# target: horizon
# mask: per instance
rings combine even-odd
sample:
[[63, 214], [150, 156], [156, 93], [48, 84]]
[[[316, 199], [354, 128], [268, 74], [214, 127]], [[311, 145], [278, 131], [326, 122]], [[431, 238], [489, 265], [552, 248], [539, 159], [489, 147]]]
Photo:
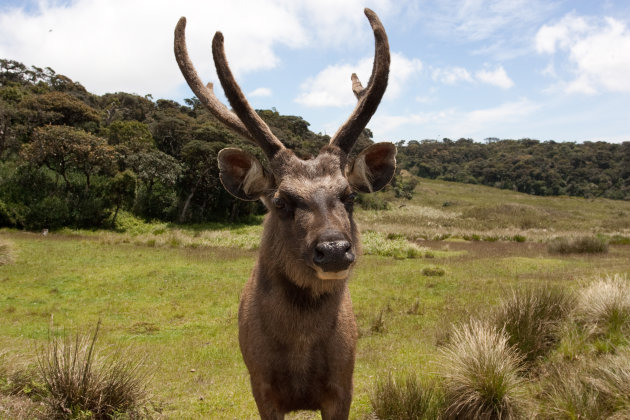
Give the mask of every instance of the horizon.
[[[376, 141], [471, 139], [481, 142], [488, 138], [566, 141], [604, 141], [616, 144], [630, 139], [630, 3], [618, 1], [509, 1], [505, 0], [419, 1], [372, 0], [364, 2], [378, 14], [388, 34], [392, 57], [389, 86], [381, 105], [368, 125]], [[356, 100], [351, 90], [350, 73], [356, 72], [365, 86], [371, 71], [374, 42], [361, 2], [261, 1], [241, 0], [228, 3], [193, 1], [175, 5], [163, 1], [129, 0], [22, 1], [4, 0], [0, 6], [0, 57], [19, 61], [27, 66], [48, 67], [77, 81], [92, 93], [126, 92], [184, 103], [184, 99], [194, 96], [179, 72], [172, 49], [174, 27], [180, 16], [187, 16], [187, 39], [190, 56], [204, 82], [217, 82], [209, 46], [215, 30], [224, 32], [227, 58], [247, 98], [255, 109], [275, 109], [283, 115], [301, 115], [315, 133], [332, 135], [352, 111]], [[227, 104], [220, 88], [216, 95]]]

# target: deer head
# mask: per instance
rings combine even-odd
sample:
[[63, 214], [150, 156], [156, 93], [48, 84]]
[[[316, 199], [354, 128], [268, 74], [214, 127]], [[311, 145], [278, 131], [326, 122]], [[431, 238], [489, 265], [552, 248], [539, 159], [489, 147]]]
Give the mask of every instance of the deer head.
[[212, 52], [218, 76], [232, 109], [231, 111], [214, 96], [212, 84], [204, 85], [194, 69], [187, 52], [185, 40], [185, 17], [180, 18], [175, 30], [175, 55], [181, 71], [192, 90], [203, 104], [225, 125], [261, 148], [270, 162], [270, 167], [266, 168], [251, 154], [236, 148], [225, 148], [218, 155], [221, 181], [228, 192], [242, 200], [262, 200], [269, 211], [266, 221], [261, 250], [268, 258], [267, 266], [280, 265], [276, 270], [280, 270], [299, 286], [312, 288], [314, 279], [324, 280], [346, 279], [358, 251], [358, 234], [352, 218], [353, 201], [357, 191], [368, 193], [382, 189], [392, 178], [395, 168], [396, 147], [390, 143], [377, 143], [360, 152], [352, 162], [348, 162], [348, 156], [354, 144], [376, 110], [387, 87], [390, 59], [387, 35], [379, 19], [373, 11], [364, 9], [375, 36], [375, 55], [372, 72], [367, 87], [363, 87], [356, 74], [351, 74], [352, 89], [358, 101], [351, 115], [314, 159], [302, 160], [286, 148], [249, 104], [235, 80], [229, 67], [224, 50], [224, 39], [221, 31], [215, 34], [212, 44]]

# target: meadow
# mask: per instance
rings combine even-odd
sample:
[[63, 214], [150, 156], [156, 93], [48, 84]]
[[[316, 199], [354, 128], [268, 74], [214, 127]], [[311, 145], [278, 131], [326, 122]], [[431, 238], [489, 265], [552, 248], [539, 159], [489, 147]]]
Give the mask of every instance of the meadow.
[[[100, 320], [97, 348], [104, 353], [118, 352], [129, 358], [138, 358], [149, 373], [150, 415], [155, 418], [195, 418], [240, 419], [257, 418], [257, 412], [237, 342], [237, 313], [240, 292], [254, 264], [261, 224], [182, 226], [142, 222], [122, 214], [118, 231], [74, 231], [66, 229], [44, 234], [1, 229], [0, 244], [5, 246], [0, 271], [0, 417], [30, 418], [40, 407], [26, 392], [8, 392], [7, 371], [36, 364], [51, 337], [92, 334]], [[443, 347], [450, 340], [451, 328], [472, 318], [487, 318], [512, 292], [538, 286], [557, 287], [572, 293], [601, 277], [612, 276], [627, 280], [630, 273], [630, 201], [557, 197], [538, 197], [480, 186], [421, 179], [412, 200], [390, 198], [390, 210], [356, 210], [355, 218], [362, 232], [364, 252], [349, 283], [360, 333], [355, 368], [355, 394], [351, 411], [353, 420], [373, 417], [376, 385], [389, 378], [417, 377], [422, 383], [441, 376]], [[625, 326], [617, 337], [569, 351], [566, 340], [555, 344], [541, 361], [571, 357], [602, 357], [621, 352], [628, 344]], [[554, 252], [550, 244], [558, 238], [569, 240], [585, 235], [606, 244], [606, 252]], [[311, 414], [297, 413], [291, 418], [320, 418]], [[536, 400], [539, 391], [529, 389], [530, 400]]]

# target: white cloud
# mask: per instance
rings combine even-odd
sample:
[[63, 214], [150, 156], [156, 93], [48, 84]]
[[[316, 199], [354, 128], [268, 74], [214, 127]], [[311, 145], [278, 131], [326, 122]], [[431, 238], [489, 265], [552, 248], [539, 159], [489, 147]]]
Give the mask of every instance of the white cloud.
[[[296, 97], [295, 101], [306, 106], [315, 107], [333, 106], [338, 107], [350, 106], [356, 104], [356, 98], [352, 92], [350, 79], [351, 73], [356, 73], [365, 88], [372, 70], [372, 58], [364, 58], [354, 65], [346, 64], [328, 66], [315, 76], [307, 79], [300, 87], [301, 93]], [[391, 57], [390, 76], [387, 90], [384, 97], [384, 101], [396, 98], [402, 93], [408, 80], [422, 70], [422, 62], [417, 59], [409, 59], [399, 53], [393, 53]]]
[[[527, 125], [526, 120], [542, 107], [527, 99], [519, 99], [519, 100], [502, 104], [496, 107], [465, 111], [454, 108], [450, 108], [432, 112], [411, 113], [400, 115], [389, 115], [377, 114], [373, 119], [370, 125], [373, 131], [383, 139], [395, 139], [400, 137], [395, 134], [401, 131], [413, 131], [418, 133], [416, 139], [427, 138], [433, 138], [438, 135], [451, 138], [457, 138], [461, 137], [481, 139], [502, 131], [507, 127]], [[530, 135], [528, 132], [519, 133], [524, 137]]]
[[448, 85], [453, 85], [459, 82], [472, 82], [473, 79], [469, 72], [465, 68], [459, 67], [450, 67], [446, 68], [437, 68], [432, 71], [432, 79]]
[[509, 77], [502, 66], [500, 66], [494, 70], [481, 70], [475, 73], [475, 77], [481, 82], [497, 86], [503, 89], [508, 89], [512, 87], [514, 83]]
[[[178, 2], [163, 0], [75, 0], [71, 1], [33, 0], [28, 8], [0, 8], [0, 56], [20, 61], [27, 65], [47, 66], [80, 82], [90, 91], [99, 94], [115, 91], [125, 91], [143, 94], [150, 93], [157, 97], [173, 97], [185, 84], [173, 57], [173, 31], [179, 16], [187, 16], [187, 35], [189, 54], [203, 80], [217, 82], [210, 50], [211, 41], [215, 30], [224, 32], [226, 53], [237, 78], [248, 72], [279, 66], [278, 46], [293, 48], [342, 46], [336, 48], [346, 48], [369, 39], [371, 31], [361, 11], [365, 5], [359, 0], [339, 1], [301, 0], [190, 0]], [[370, 0], [367, 5], [376, 8], [383, 18], [392, 7], [392, 0]]]
[[254, 90], [247, 95], [245, 96], [250, 97], [268, 97], [272, 96], [272, 90], [268, 88], [261, 87]]
[[554, 25], [545, 25], [538, 32], [536, 39], [536, 48], [539, 53], [554, 54], [567, 53], [575, 78], [563, 84], [566, 92], [592, 94], [603, 91], [618, 92], [630, 92], [630, 31], [625, 23], [613, 18], [606, 18], [602, 20], [588, 19], [570, 14]]
[[502, 65], [493, 70], [486, 69], [477, 71], [473, 77], [469, 71], [462, 67], [453, 66], [455, 67], [438, 68], [432, 69], [431, 76], [434, 81], [449, 85], [454, 85], [461, 82], [468, 83], [473, 83], [476, 81], [497, 86], [503, 89], [508, 89], [514, 85], [513, 81], [509, 78]]

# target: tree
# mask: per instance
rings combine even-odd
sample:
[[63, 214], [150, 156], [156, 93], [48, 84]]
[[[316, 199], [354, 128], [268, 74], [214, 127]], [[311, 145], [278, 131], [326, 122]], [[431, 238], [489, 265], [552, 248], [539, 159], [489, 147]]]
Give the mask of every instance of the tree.
[[35, 129], [32, 142], [23, 146], [23, 157], [31, 164], [38, 167], [44, 165], [61, 176], [66, 184], [66, 188], [70, 190], [71, 184], [68, 176], [70, 171], [76, 171], [82, 173], [85, 177], [85, 191], [89, 192], [91, 176], [100, 173], [113, 173], [117, 155], [113, 148], [103, 139], [74, 127], [49, 125]]

